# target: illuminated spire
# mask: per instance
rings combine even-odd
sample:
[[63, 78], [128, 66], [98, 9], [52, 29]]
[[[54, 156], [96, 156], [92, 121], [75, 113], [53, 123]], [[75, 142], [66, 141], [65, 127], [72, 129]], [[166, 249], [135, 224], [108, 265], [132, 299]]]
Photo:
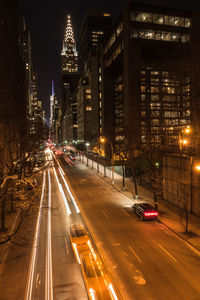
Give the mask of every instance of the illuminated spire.
[[70, 15], [67, 15], [67, 24], [65, 30], [63, 44], [63, 48], [61, 53], [62, 59], [62, 70], [65, 72], [72, 73], [76, 73], [78, 70], [78, 54], [76, 50], [76, 43], [74, 37], [73, 29], [72, 28], [71, 19]]
[[71, 18], [69, 14], [67, 17], [67, 24], [65, 32], [65, 39], [64, 37], [65, 42], [68, 42], [75, 43], [73, 29], [72, 30]]
[[54, 86], [54, 81], [52, 79], [52, 95], [55, 95]]

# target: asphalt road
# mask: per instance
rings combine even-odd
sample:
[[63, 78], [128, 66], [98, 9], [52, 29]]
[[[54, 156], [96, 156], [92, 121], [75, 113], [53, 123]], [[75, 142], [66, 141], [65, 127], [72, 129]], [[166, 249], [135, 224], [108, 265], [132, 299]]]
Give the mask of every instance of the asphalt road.
[[46, 179], [43, 203], [41, 213], [41, 218], [37, 244], [33, 246], [32, 252], [37, 247], [36, 259], [33, 262], [31, 254], [30, 261], [30, 265], [34, 265], [29, 268], [26, 290], [31, 289], [33, 290], [26, 293], [25, 300], [34, 299], [42, 300], [43, 299], [48, 300], [59, 299], [85, 300], [87, 299], [87, 295], [81, 273], [80, 265], [77, 263], [69, 241], [69, 223], [74, 222], [79, 218], [79, 215], [74, 215], [74, 220], [67, 214], [63, 200], [62, 194], [60, 193], [55, 173], [52, 167], [46, 174]]
[[174, 234], [163, 225], [156, 221], [141, 221], [138, 217], [134, 215], [130, 209], [132, 202], [97, 175], [95, 170], [89, 169], [78, 161], [72, 165], [61, 159], [63, 168], [81, 209], [81, 211], [102, 255], [109, 266], [113, 275], [116, 279], [125, 299], [150, 300], [166, 300], [170, 299], [177, 300], [196, 300], [200, 299], [200, 287], [199, 283], [200, 265], [200, 257], [181, 239]]
[[43, 191], [40, 202], [40, 207], [35, 207], [34, 211], [27, 218], [25, 223], [20, 231], [8, 245], [3, 263], [0, 266], [0, 300], [51, 300], [56, 299], [61, 300], [65, 299], [76, 300], [87, 300], [88, 298], [81, 272], [80, 266], [77, 262], [71, 247], [69, 239], [69, 224], [82, 221], [80, 214], [75, 213], [69, 217], [64, 204], [62, 195], [59, 190], [55, 174], [52, 167], [44, 175]]
[[[60, 171], [58, 167], [49, 169], [45, 174], [45, 180], [39, 209], [35, 210], [39, 214], [33, 214], [27, 219], [26, 224], [8, 247], [4, 262], [0, 267], [0, 300], [28, 300], [35, 299], [50, 300], [57, 299], [84, 300], [88, 299], [80, 266], [77, 262], [71, 247], [69, 236], [69, 225], [76, 222], [85, 223], [94, 241], [105, 264], [114, 279], [115, 285], [124, 297], [120, 299], [145, 300], [200, 300], [199, 276], [200, 272], [200, 256], [182, 240], [163, 225], [157, 221], [145, 222], [140, 220], [130, 209], [132, 202], [105, 181], [92, 170], [78, 161], [73, 162], [62, 160], [62, 164], [65, 174]], [[69, 183], [74, 199], [64, 182], [64, 177]]]

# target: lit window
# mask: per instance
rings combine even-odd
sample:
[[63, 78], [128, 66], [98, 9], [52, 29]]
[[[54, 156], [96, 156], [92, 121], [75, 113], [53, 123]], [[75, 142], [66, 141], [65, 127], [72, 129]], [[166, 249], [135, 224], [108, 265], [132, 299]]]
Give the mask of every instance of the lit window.
[[86, 106], [86, 110], [89, 111], [93, 110], [92, 109], [92, 107], [90, 106]]

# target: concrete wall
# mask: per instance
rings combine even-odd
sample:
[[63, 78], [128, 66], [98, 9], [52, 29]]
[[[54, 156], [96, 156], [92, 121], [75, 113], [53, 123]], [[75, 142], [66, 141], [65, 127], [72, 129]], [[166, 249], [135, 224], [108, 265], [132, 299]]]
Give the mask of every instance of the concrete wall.
[[163, 198], [168, 201], [178, 206], [185, 208], [190, 212], [200, 217], [200, 171], [198, 172], [195, 167], [198, 163], [200, 166], [200, 159], [195, 157], [177, 156], [166, 156], [163, 160]]

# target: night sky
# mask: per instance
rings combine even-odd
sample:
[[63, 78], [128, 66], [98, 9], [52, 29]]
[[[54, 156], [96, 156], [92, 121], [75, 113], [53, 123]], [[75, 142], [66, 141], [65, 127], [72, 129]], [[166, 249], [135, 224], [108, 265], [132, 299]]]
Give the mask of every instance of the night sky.
[[[64, 35], [64, 30], [67, 13], [71, 14], [72, 24], [78, 49], [79, 40], [79, 36], [85, 12], [87, 8], [96, 8], [112, 14], [114, 21], [118, 16], [123, 6], [126, 2], [126, 0], [100, 0], [96, 1], [88, 0], [19, 0], [21, 13], [25, 16], [28, 28], [29, 28], [31, 33], [32, 53], [32, 57], [35, 68], [38, 75], [38, 87], [39, 97], [43, 102], [43, 107], [48, 115], [49, 111], [49, 99], [51, 92], [51, 81], [54, 80], [55, 84], [55, 91], [58, 97], [60, 97], [60, 54], [62, 47], [62, 42]], [[158, 4], [156, 5], [188, 9], [200, 9], [200, 0], [138, 0], [137, 3]]]

